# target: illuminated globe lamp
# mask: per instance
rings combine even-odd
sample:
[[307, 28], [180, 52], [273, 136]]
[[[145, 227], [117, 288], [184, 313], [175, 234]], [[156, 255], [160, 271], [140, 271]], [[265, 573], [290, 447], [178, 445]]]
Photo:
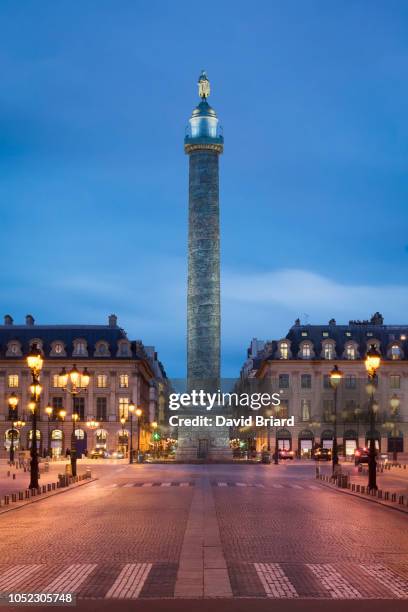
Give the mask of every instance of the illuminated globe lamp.
[[381, 356], [379, 352], [374, 344], [372, 344], [367, 352], [365, 362], [365, 366], [369, 376], [370, 380], [374, 379], [377, 371], [380, 366], [381, 362]]
[[33, 344], [29, 353], [26, 358], [28, 369], [29, 367], [32, 379], [30, 387], [31, 395], [31, 400], [29, 406], [32, 413], [32, 438], [30, 454], [31, 454], [30, 471], [30, 480], [29, 489], [38, 489], [39, 485], [39, 469], [38, 460], [37, 437], [37, 403], [42, 389], [39, 378], [43, 365], [43, 358], [40, 350], [37, 344]]
[[63, 421], [64, 420], [66, 415], [66, 411], [65, 409], [61, 409], [58, 414], [60, 419]]
[[42, 369], [43, 365], [43, 360], [41, 352], [36, 344], [33, 344], [32, 348], [27, 356], [27, 364], [32, 373], [38, 375]]
[[18, 404], [19, 400], [15, 393], [13, 391], [10, 395], [8, 402], [9, 405], [12, 410], [15, 410]]

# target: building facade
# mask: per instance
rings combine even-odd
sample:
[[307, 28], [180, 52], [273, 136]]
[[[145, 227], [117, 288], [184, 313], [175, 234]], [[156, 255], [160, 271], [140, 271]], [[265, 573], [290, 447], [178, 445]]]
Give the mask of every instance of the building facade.
[[[295, 427], [272, 431], [272, 448], [277, 441], [279, 447], [292, 449], [300, 456], [309, 456], [314, 446], [332, 446], [335, 415], [334, 392], [330, 384], [329, 374], [336, 364], [343, 374], [338, 391], [336, 417], [337, 440], [343, 453], [352, 456], [356, 447], [365, 447], [371, 434], [369, 400], [374, 389], [375, 429], [373, 435], [381, 452], [408, 451], [408, 325], [385, 325], [381, 315], [377, 312], [369, 321], [350, 321], [348, 325], [337, 325], [333, 318], [327, 325], [302, 325], [298, 319], [282, 339], [264, 342], [253, 340], [248, 351], [248, 357], [241, 371], [240, 385], [258, 389], [269, 388], [279, 392], [281, 397], [280, 416], [295, 416]], [[367, 351], [373, 344], [381, 353], [381, 364], [377, 376], [375, 389], [367, 387], [368, 380], [364, 362]], [[259, 451], [267, 444], [268, 431], [263, 430], [246, 433], [253, 436], [253, 443]]]
[[[44, 363], [41, 375], [42, 392], [40, 402], [37, 442], [41, 454], [46, 455], [50, 451], [53, 458], [62, 455], [70, 448], [73, 428], [72, 414], [78, 414], [75, 430], [77, 451], [79, 455], [97, 449], [128, 452], [130, 437], [130, 422], [129, 403], [133, 403], [142, 410], [140, 433], [140, 442], [142, 450], [149, 450], [151, 443], [151, 424], [160, 417], [157, 400], [161, 386], [166, 387], [166, 375], [153, 346], [146, 351], [141, 341], [131, 341], [119, 326], [115, 315], [110, 316], [107, 325], [36, 325], [33, 316], [27, 315], [25, 325], [15, 325], [11, 316], [7, 314], [0, 328], [0, 426], [1, 452], [4, 457], [9, 450], [12, 436], [14, 448], [27, 451], [32, 439], [29, 408], [30, 396], [30, 375], [26, 362], [26, 357], [32, 346], [36, 345], [42, 352]], [[61, 386], [60, 374], [62, 369], [68, 371], [75, 365], [81, 374], [86, 369], [90, 376], [89, 386], [82, 388], [79, 382], [80, 392], [75, 396]], [[137, 445], [137, 417], [132, 416], [133, 448]], [[18, 405], [13, 409], [9, 401], [11, 396], [18, 399]], [[53, 408], [49, 417], [45, 410], [47, 406]], [[127, 420], [123, 425], [120, 420], [122, 416]], [[17, 423], [12, 433], [12, 422]]]

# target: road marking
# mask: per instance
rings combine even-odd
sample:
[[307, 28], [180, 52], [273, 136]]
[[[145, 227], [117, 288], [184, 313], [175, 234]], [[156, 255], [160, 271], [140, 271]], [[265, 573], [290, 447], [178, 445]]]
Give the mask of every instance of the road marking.
[[303, 487], [299, 485], [293, 484], [292, 485], [288, 485], [292, 488], [299, 489], [303, 489]]
[[128, 563], [123, 568], [112, 586], [105, 595], [105, 599], [113, 598], [122, 599], [136, 599], [140, 593], [151, 569], [152, 565], [151, 563], [140, 563], [132, 564]]
[[216, 484], [220, 487], [226, 487], [228, 486], [226, 482], [219, 482]]
[[149, 482], [145, 483], [141, 483], [143, 484], [140, 486], [145, 487], [151, 487], [153, 483]]
[[408, 581], [403, 578], [396, 573], [381, 564], [370, 565], [360, 564], [360, 567], [367, 573], [391, 591], [395, 595], [399, 598], [408, 598]]
[[134, 483], [128, 483], [124, 485], [123, 488], [127, 488], [134, 487]]
[[322, 584], [326, 591], [328, 591], [333, 599], [361, 599], [362, 597], [361, 593], [349, 583], [347, 581], [331, 564], [307, 564], [307, 566]]
[[254, 484], [255, 487], [263, 488], [266, 486], [263, 484], [257, 483], [259, 484]]
[[297, 598], [299, 596], [295, 588], [289, 579], [284, 573], [281, 567], [278, 563], [255, 563], [255, 568], [258, 576], [264, 588], [267, 597], [274, 598]]
[[238, 482], [234, 483], [236, 484], [236, 486], [242, 487], [246, 487], [247, 485], [246, 483]]
[[19, 583], [25, 580], [33, 573], [44, 566], [40, 564], [36, 564], [34, 565], [20, 565], [14, 566], [2, 574], [0, 576], [0, 591], [7, 591], [15, 587]]
[[180, 482], [179, 485], [181, 487], [186, 487], [190, 486], [190, 483], [188, 482]]
[[308, 488], [314, 490], [320, 490], [319, 487], [313, 485], [309, 485]]
[[283, 485], [279, 484], [273, 484], [273, 486], [272, 484], [273, 488], [283, 488]]
[[43, 589], [43, 592], [71, 592], [76, 590], [87, 579], [90, 574], [97, 566], [96, 564], [72, 564]]
[[169, 487], [171, 486], [171, 482], [163, 482], [162, 481], [161, 486], [165, 487]]

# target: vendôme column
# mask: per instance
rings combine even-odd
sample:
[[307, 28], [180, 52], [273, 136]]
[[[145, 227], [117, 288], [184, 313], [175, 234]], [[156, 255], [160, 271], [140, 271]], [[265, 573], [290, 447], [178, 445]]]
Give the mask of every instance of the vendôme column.
[[[187, 307], [187, 385], [189, 391], [202, 389], [208, 392], [217, 392], [220, 385], [220, 241], [219, 218], [219, 156], [223, 151], [223, 138], [219, 132], [217, 115], [207, 101], [210, 91], [210, 83], [204, 70], [198, 80], [200, 102], [193, 112], [189, 122], [189, 132], [184, 141], [185, 152], [189, 155], [189, 208], [188, 231], [188, 284]], [[179, 426], [177, 459], [187, 461], [193, 459], [225, 460], [231, 457], [231, 451], [229, 445], [229, 429], [225, 427], [189, 427]], [[216, 410], [208, 412], [192, 407], [184, 411], [193, 416], [203, 411], [206, 416], [215, 416]]]
[[190, 132], [185, 139], [185, 151], [189, 156], [189, 204], [188, 269], [187, 326], [187, 368], [188, 388], [193, 389], [205, 388], [210, 391], [215, 391], [219, 388], [220, 372], [220, 242], [219, 219], [219, 156], [223, 151], [223, 137], [219, 135], [217, 114], [207, 101], [210, 91], [210, 84], [206, 74], [203, 70], [198, 82], [201, 101], [194, 110], [190, 119]]

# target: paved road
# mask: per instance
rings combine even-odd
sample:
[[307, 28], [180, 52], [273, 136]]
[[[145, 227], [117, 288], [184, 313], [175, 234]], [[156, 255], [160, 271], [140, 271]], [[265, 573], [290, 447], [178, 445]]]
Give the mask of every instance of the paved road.
[[260, 609], [325, 610], [329, 599], [332, 610], [357, 609], [361, 612], [369, 605], [371, 610], [387, 607], [398, 610], [408, 597], [408, 550], [407, 517], [397, 512], [322, 487], [314, 479], [314, 465], [296, 464], [275, 466], [236, 465], [192, 466], [160, 465], [99, 465], [94, 467], [99, 481], [0, 516], [0, 591], [73, 591], [77, 593], [80, 609], [182, 610], [189, 609], [206, 610], [206, 597], [217, 597], [210, 606], [224, 610]]

